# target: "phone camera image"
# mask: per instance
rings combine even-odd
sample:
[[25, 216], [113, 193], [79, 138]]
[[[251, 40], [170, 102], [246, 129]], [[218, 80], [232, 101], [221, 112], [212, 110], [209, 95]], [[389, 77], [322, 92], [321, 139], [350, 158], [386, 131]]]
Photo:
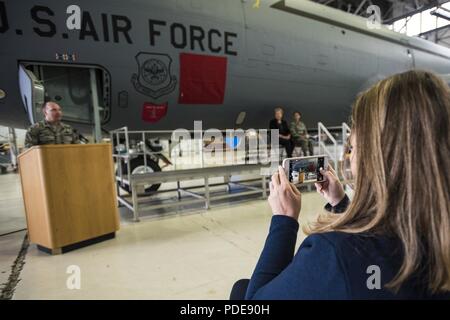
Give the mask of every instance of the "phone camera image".
[[324, 159], [325, 158], [322, 157], [318, 158], [317, 173], [317, 181], [322, 181], [323, 179], [323, 177], [321, 173], [320, 172], [320, 168], [323, 168], [324, 170], [327, 168], [324, 168]]
[[313, 158], [306, 158], [292, 159], [289, 163], [289, 181], [295, 184], [300, 184], [310, 182], [322, 181], [323, 177], [320, 173], [320, 168], [324, 168], [324, 157], [317, 157]]

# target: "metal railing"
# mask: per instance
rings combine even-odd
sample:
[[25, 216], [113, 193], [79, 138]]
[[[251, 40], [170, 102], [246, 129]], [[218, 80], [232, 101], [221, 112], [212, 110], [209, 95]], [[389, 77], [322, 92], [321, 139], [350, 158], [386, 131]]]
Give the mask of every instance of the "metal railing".
[[[146, 155], [164, 154], [167, 159], [171, 159], [172, 170], [186, 169], [186, 164], [183, 162], [180, 169], [178, 160], [182, 160], [179, 154], [195, 153], [195, 157], [190, 167], [195, 168], [205, 168], [204, 142], [203, 139], [205, 131], [200, 131], [200, 135], [196, 136], [199, 132], [194, 130], [185, 130], [191, 135], [191, 139], [186, 142], [183, 138], [179, 141], [171, 141], [173, 131], [169, 130], [135, 131], [129, 130], [126, 126], [110, 132], [111, 142], [115, 149], [113, 155], [113, 157], [117, 165], [117, 178], [121, 184], [129, 184], [131, 174], [130, 161], [137, 156], [143, 156], [143, 162], [144, 168], [148, 168], [148, 160]], [[317, 142], [319, 150], [319, 154], [325, 154], [332, 160], [336, 169], [339, 170], [338, 162], [342, 159], [342, 153], [339, 153], [340, 143], [337, 138], [342, 133], [342, 144], [344, 144], [351, 128], [344, 122], [341, 126], [327, 127], [319, 121], [318, 126], [318, 134]], [[238, 164], [242, 164], [251, 157], [253, 161], [256, 157], [257, 161], [252, 163], [260, 163], [262, 153], [270, 158], [273, 153], [280, 153], [280, 149], [271, 150], [268, 137], [265, 136], [266, 144], [262, 145], [258, 142], [255, 147], [232, 150], [235, 163], [223, 163], [223, 165]], [[160, 151], [153, 151], [148, 148], [146, 141], [156, 138], [160, 139], [167, 148]], [[184, 143], [189, 143], [189, 148], [184, 150], [180, 141]], [[225, 130], [219, 130], [227, 137]], [[160, 137], [165, 135], [165, 140]], [[341, 132], [336, 135], [336, 131]], [[244, 135], [240, 137], [246, 139]], [[242, 156], [244, 160], [238, 158]], [[226, 142], [224, 138], [222, 142]], [[137, 144], [135, 140], [139, 141]]]
[[[195, 204], [199, 203], [204, 204], [204, 209], [209, 210], [211, 201], [227, 199], [251, 195], [261, 195], [261, 199], [266, 199], [268, 187], [267, 188], [268, 177], [260, 174], [262, 165], [238, 165], [236, 166], [228, 166], [192, 169], [141, 174], [135, 174], [131, 175], [131, 186], [132, 192], [131, 196], [122, 196], [118, 195], [118, 201], [130, 209], [133, 213], [133, 221], [138, 222], [142, 212], [158, 209], [177, 206]], [[169, 183], [176, 182], [176, 189], [171, 189], [158, 191], [158, 194], [177, 193], [177, 197], [166, 198], [166, 199], [155, 198], [151, 195], [139, 194], [139, 186], [150, 183]], [[247, 175], [254, 175], [256, 178], [237, 181], [230, 181], [229, 177], [234, 176]], [[200, 179], [204, 181], [202, 185], [186, 186], [181, 186], [181, 182], [187, 182]], [[232, 185], [239, 186], [241, 192], [229, 192]], [[223, 182], [215, 183], [211, 183], [212, 178], [224, 178]], [[221, 188], [220, 192], [211, 190], [212, 186]], [[204, 191], [192, 191], [200, 189]]]
[[[319, 154], [324, 154], [330, 157], [331, 161], [332, 159], [334, 164], [335, 170], [339, 158], [338, 153], [337, 142], [335, 138], [323, 124], [323, 123], [319, 122], [318, 125], [318, 138]], [[325, 134], [328, 140], [329, 139], [332, 143], [332, 149], [330, 152], [330, 148], [326, 145], [324, 140], [323, 138], [323, 134]]]
[[[113, 150], [113, 157], [117, 165], [118, 175], [117, 179], [123, 184], [124, 183], [129, 184], [131, 174], [130, 161], [132, 157], [143, 156], [144, 168], [148, 168], [148, 162], [147, 155], [153, 156], [157, 154], [166, 153], [166, 156], [170, 157], [170, 150], [165, 152], [163, 150], [159, 151], [153, 151], [147, 148], [147, 139], [158, 138], [163, 134], [168, 134], [173, 131], [134, 131], [128, 130], [128, 127], [123, 127], [110, 131], [110, 136], [111, 142], [115, 150]], [[134, 145], [130, 145], [130, 135], [138, 135], [139, 142]], [[125, 173], [126, 179], [124, 179], [124, 174], [122, 166], [125, 162], [128, 171]]]
[[[331, 127], [327, 128], [323, 123], [319, 122], [318, 125], [318, 138], [319, 154], [324, 154], [330, 157], [333, 162], [333, 166], [338, 176], [344, 175], [341, 171], [341, 167], [339, 163], [344, 160], [344, 153], [339, 151], [339, 146], [343, 147], [346, 143], [352, 129], [345, 122], [339, 127]], [[340, 138], [341, 146], [335, 136], [329, 130], [335, 130], [340, 128], [340, 133], [342, 136], [342, 140]], [[328, 145], [324, 142], [328, 140], [332, 144]]]
[[[343, 144], [346, 144], [351, 132], [351, 128], [346, 124], [348, 123], [343, 122], [342, 125], [342, 138]], [[342, 153], [342, 157], [344, 156]], [[343, 161], [343, 158], [342, 159]]]
[[[117, 166], [116, 173], [116, 179], [118, 183], [118, 201], [133, 211], [135, 221], [139, 220], [140, 212], [150, 208], [176, 206], [178, 202], [167, 204], [152, 203], [153, 195], [171, 192], [176, 192], [180, 201], [182, 195], [193, 197], [189, 202], [205, 202], [205, 207], [209, 209], [209, 203], [212, 197], [209, 189], [211, 185], [208, 181], [215, 177], [224, 177], [230, 174], [254, 173], [268, 163], [260, 163], [262, 151], [271, 158], [273, 154], [277, 154], [280, 150], [271, 150], [268, 137], [265, 137], [266, 144], [262, 144], [248, 145], [247, 136], [240, 136], [241, 142], [245, 144], [244, 153], [245, 160], [249, 159], [252, 153], [258, 157], [257, 162], [231, 163], [227, 162], [221, 166], [208, 166], [205, 162], [204, 130], [200, 135], [195, 136], [196, 131], [188, 130], [190, 139], [181, 139], [177, 141], [172, 141], [172, 131], [165, 130], [157, 131], [131, 131], [126, 126], [110, 132], [111, 142], [114, 148], [113, 157]], [[343, 141], [345, 141], [350, 129], [344, 122], [341, 127], [328, 128], [322, 123], [318, 123], [318, 140], [319, 154], [328, 155], [338, 173], [340, 156], [339, 151], [340, 141], [338, 132], [342, 132]], [[132, 170], [137, 164], [130, 165], [131, 160], [139, 156], [144, 156], [140, 163], [146, 168], [148, 167], [148, 155], [157, 157], [149, 159], [159, 161], [157, 154], [166, 156], [174, 165], [168, 170], [161, 172], [151, 172], [146, 169], [142, 172], [136, 173]], [[244, 186], [246, 190], [244, 194], [261, 193], [265, 198], [266, 192], [266, 177], [260, 176], [253, 178], [252, 183], [259, 183], [259, 187], [248, 185]], [[181, 160], [190, 152], [198, 154], [200, 160], [200, 166], [177, 167], [177, 157]], [[195, 180], [204, 178], [204, 184], [193, 188], [203, 188], [203, 192], [193, 192], [191, 188], [181, 186], [180, 181], [185, 180]], [[141, 192], [148, 190], [146, 186], [160, 184], [167, 182], [177, 183], [175, 189]], [[162, 142], [167, 140], [168, 144], [163, 144], [168, 148], [162, 148], [162, 143], [157, 150], [152, 144], [147, 145], [147, 141], [156, 138]], [[231, 182], [228, 178], [224, 182], [217, 184], [229, 187], [238, 182]], [[119, 185], [123, 188], [124, 184], [128, 187], [129, 194], [120, 194]], [[236, 153], [243, 149], [231, 149], [236, 158], [242, 157]], [[184, 149], [181, 141], [187, 141], [190, 150]], [[231, 193], [213, 198], [227, 197], [234, 197]], [[142, 202], [146, 201], [147, 205], [141, 206]], [[221, 142], [225, 145], [224, 138]], [[183, 156], [179, 157], [181, 151]]]
[[[186, 169], [186, 167], [197, 168], [211, 167], [212, 163], [207, 161], [205, 154], [206, 146], [204, 146], [204, 135], [208, 130], [184, 130], [192, 136], [189, 140], [181, 139], [178, 141], [171, 140], [173, 131], [168, 130], [138, 131], [129, 130], [128, 127], [123, 127], [110, 131], [110, 136], [111, 142], [114, 148], [113, 157], [117, 165], [117, 179], [122, 183], [129, 184], [131, 173], [130, 162], [134, 157], [143, 156], [143, 160], [144, 168], [148, 168], [148, 164], [147, 155], [158, 155], [162, 153], [171, 162], [173, 170]], [[249, 163], [257, 164], [271, 159], [269, 155], [270, 146], [268, 137], [265, 137], [265, 145], [259, 139], [259, 135], [252, 135], [247, 131], [236, 132], [236, 134], [232, 136], [240, 139], [239, 147], [230, 147], [221, 153], [224, 157], [224, 163], [220, 162], [218, 165], [242, 164]], [[160, 151], [155, 151], [149, 150], [146, 141], [157, 137], [167, 148]], [[217, 130], [223, 134], [222, 141], [224, 146], [229, 133], [225, 130]], [[225, 157], [228, 156], [227, 152], [231, 153], [233, 162], [229, 163]], [[188, 165], [185, 160], [187, 154], [193, 161]], [[257, 143], [247, 143], [249, 139], [257, 139]], [[183, 149], [182, 144], [188, 143], [189, 148]], [[183, 153], [184, 157], [179, 157], [178, 153]], [[182, 161], [181, 169], [178, 159]], [[141, 148], [135, 148], [140, 144]], [[212, 160], [221, 160], [216, 158]], [[140, 142], [132, 142], [136, 140]], [[160, 138], [163, 136], [167, 138]]]

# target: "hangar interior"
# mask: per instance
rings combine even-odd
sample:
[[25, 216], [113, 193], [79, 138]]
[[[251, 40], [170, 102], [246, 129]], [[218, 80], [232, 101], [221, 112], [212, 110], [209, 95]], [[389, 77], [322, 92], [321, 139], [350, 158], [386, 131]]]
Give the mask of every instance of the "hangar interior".
[[433, 1], [411, 0], [400, 1], [394, 0], [365, 0], [361, 1], [343, 0], [314, 0], [315, 2], [348, 12], [357, 15], [364, 17], [368, 17], [373, 11], [368, 11], [369, 7], [375, 5], [380, 7], [381, 11], [381, 21], [395, 31], [407, 34], [411, 36], [418, 36], [438, 44], [449, 47], [448, 37], [450, 14], [450, 8], [447, 1], [437, 0]]
[[[27, 236], [27, 224], [20, 179], [17, 169], [17, 157], [24, 148], [26, 129], [0, 127], [0, 290], [2, 299], [228, 299], [231, 287], [236, 280], [249, 277], [256, 263], [267, 233], [268, 223], [272, 215], [266, 200], [261, 197], [262, 188], [259, 175], [245, 170], [232, 176], [230, 180], [225, 180], [218, 174], [209, 180], [212, 194], [226, 186], [225, 193], [242, 192], [246, 187], [248, 192], [233, 198], [221, 198], [209, 207], [209, 193], [206, 211], [203, 203], [207, 200], [204, 191], [198, 193], [195, 188], [205, 188], [204, 178], [191, 179], [181, 187], [179, 181], [167, 178], [158, 189], [161, 193], [150, 206], [150, 213], [136, 214], [136, 206], [141, 200], [122, 188], [118, 188], [120, 225], [117, 236], [113, 239], [59, 255], [48, 255], [29, 243]], [[366, 17], [371, 15], [370, 6], [375, 5], [382, 9], [381, 21], [392, 30], [412, 36], [416, 36], [450, 48], [450, 3], [442, 0], [313, 0], [319, 4], [336, 8], [351, 14]], [[326, 204], [311, 184], [302, 188], [302, 213], [300, 224], [304, 226], [315, 220]], [[173, 150], [163, 144], [166, 155], [176, 166], [161, 169], [163, 173], [191, 168], [207, 168], [201, 164], [186, 163], [182, 158], [183, 146]], [[70, 267], [75, 265], [80, 267], [82, 276], [81, 290], [68, 290], [66, 284]], [[343, 153], [346, 127], [330, 127], [329, 131], [335, 139], [336, 149], [330, 152]], [[165, 191], [170, 199], [180, 198], [180, 191], [197, 199], [197, 203], [190, 203], [180, 206], [165, 206]], [[313, 141], [315, 154], [321, 153], [321, 139], [328, 140], [319, 127], [308, 128], [309, 133], [317, 138]], [[297, 248], [306, 235], [301, 231], [298, 236]], [[110, 142], [116, 138], [114, 132], [104, 137]], [[145, 181], [138, 186], [145, 189], [151, 185]], [[144, 166], [135, 172], [148, 174]], [[86, 136], [90, 142], [94, 140], [94, 134]], [[116, 160], [120, 160], [120, 152], [116, 152]], [[131, 141], [126, 149], [133, 149]], [[68, 107], [68, 117], [72, 113]]]

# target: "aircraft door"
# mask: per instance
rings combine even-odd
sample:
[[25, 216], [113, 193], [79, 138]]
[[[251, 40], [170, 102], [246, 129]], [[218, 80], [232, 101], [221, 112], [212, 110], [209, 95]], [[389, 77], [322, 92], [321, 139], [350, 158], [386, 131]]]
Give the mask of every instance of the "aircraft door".
[[20, 93], [31, 124], [43, 120], [43, 116], [41, 108], [44, 101], [53, 101], [59, 104], [63, 110], [63, 120], [76, 125], [85, 131], [90, 128], [94, 129], [94, 136], [96, 141], [101, 140], [101, 126], [110, 120], [111, 101], [110, 78], [109, 74], [105, 69], [98, 67], [80, 66], [61, 64], [39, 64], [23, 62], [19, 66], [19, 81]]
[[29, 120], [32, 125], [42, 119], [42, 115], [40, 110], [45, 98], [45, 91], [44, 86], [40, 80], [35, 76], [33, 72], [27, 69], [25, 69], [21, 64], [19, 67], [19, 84], [20, 92], [24, 107], [28, 115]]

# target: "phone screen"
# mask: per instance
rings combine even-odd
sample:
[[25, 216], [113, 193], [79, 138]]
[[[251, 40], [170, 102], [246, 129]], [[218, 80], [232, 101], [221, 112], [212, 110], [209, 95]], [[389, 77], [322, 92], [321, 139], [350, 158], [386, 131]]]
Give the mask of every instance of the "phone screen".
[[315, 157], [311, 158], [303, 158], [293, 159], [289, 160], [289, 181], [295, 184], [299, 184], [307, 182], [314, 182], [323, 181], [323, 177], [320, 173], [320, 168], [324, 168], [325, 161], [325, 157]]

